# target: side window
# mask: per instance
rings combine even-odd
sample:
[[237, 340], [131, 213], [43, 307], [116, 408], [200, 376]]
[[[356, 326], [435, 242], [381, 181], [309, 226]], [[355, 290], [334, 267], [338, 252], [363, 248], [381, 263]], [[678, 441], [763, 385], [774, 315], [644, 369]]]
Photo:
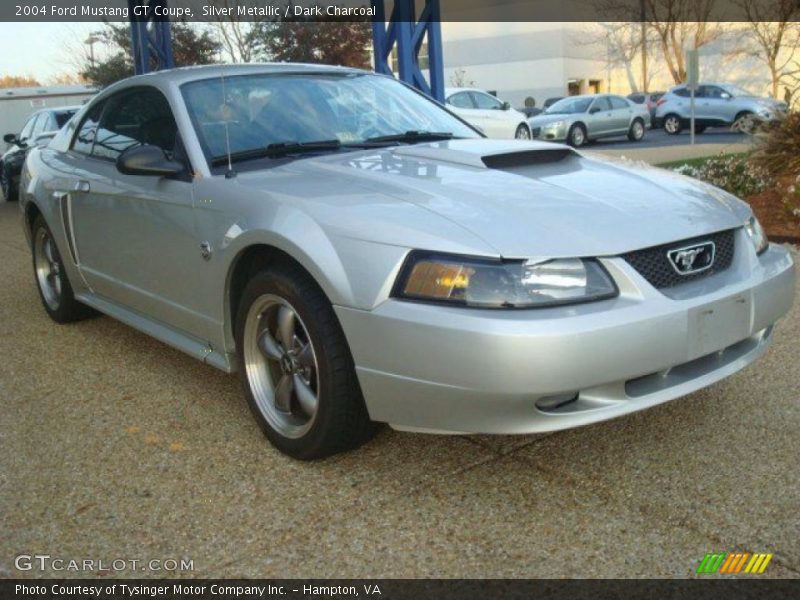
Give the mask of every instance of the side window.
[[88, 113], [84, 116], [72, 144], [71, 149], [84, 154], [91, 154], [92, 149], [94, 142], [98, 122], [106, 102], [105, 100], [97, 103], [89, 109]]
[[721, 99], [724, 92], [722, 88], [715, 86], [702, 86], [700, 89], [700, 97], [715, 99]]
[[680, 97], [689, 97], [690, 95], [688, 88], [684, 87], [676, 89], [672, 91], [672, 93]]
[[631, 107], [624, 99], [616, 96], [612, 96], [608, 98], [610, 99], [612, 109], [626, 109]]
[[35, 124], [38, 119], [39, 115], [38, 114], [33, 116], [26, 122], [21, 131], [18, 137], [20, 141], [24, 141], [30, 138], [32, 134]]
[[158, 146], [170, 155], [174, 152], [177, 133], [177, 126], [166, 98], [158, 91], [152, 88], [139, 88], [125, 91], [109, 99], [109, 105], [102, 115], [92, 152], [93, 156], [115, 161], [121, 153], [130, 147], [147, 144]]
[[611, 110], [611, 105], [607, 97], [603, 96], [595, 99], [592, 105], [592, 109], [598, 109], [601, 111]]
[[642, 95], [633, 95], [628, 97], [630, 100], [635, 103], [640, 104], [644, 103], [645, 99], [646, 98]]
[[471, 95], [477, 108], [482, 110], [499, 109], [502, 107], [502, 103], [496, 98], [487, 94], [471, 92]]
[[464, 108], [469, 109], [476, 108], [473, 104], [469, 94], [466, 92], [460, 92], [451, 96], [448, 100], [448, 104], [458, 108]]

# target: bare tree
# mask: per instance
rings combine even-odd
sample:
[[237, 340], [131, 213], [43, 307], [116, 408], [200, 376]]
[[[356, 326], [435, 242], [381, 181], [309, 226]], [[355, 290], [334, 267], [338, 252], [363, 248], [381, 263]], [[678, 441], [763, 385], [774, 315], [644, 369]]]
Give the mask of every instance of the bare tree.
[[450, 82], [453, 87], [475, 87], [476, 85], [475, 81], [467, 78], [467, 71], [463, 68], [457, 68], [453, 73], [450, 78]]
[[635, 68], [636, 61], [651, 53], [655, 49], [657, 40], [647, 26], [643, 28], [641, 23], [616, 21], [591, 23], [591, 29], [582, 31], [574, 37], [576, 44], [594, 47], [603, 47], [605, 59], [608, 67], [613, 68], [624, 68], [631, 91], [648, 90], [652, 76], [651, 64], [644, 62], [640, 71]]
[[747, 35], [749, 43], [745, 48], [746, 53], [764, 62], [769, 70], [771, 79], [771, 94], [777, 99], [781, 83], [791, 83], [792, 65], [800, 43], [800, 25], [797, 21], [800, 16], [800, 4], [795, 0], [738, 0], [737, 4], [741, 8], [746, 19]]
[[690, 49], [697, 49], [719, 39], [726, 31], [726, 24], [710, 21], [716, 0], [645, 0], [647, 23], [656, 34], [661, 51], [668, 69], [675, 83], [683, 83], [686, 79], [685, 50]]
[[216, 34], [228, 59], [232, 62], [250, 62], [256, 57], [260, 41], [259, 25], [266, 20], [251, 17], [247, 18], [240, 15], [240, 8], [245, 9], [258, 6], [258, 2], [252, 2], [244, 0], [211, 0], [210, 4], [223, 9], [226, 16], [220, 20], [210, 23]]

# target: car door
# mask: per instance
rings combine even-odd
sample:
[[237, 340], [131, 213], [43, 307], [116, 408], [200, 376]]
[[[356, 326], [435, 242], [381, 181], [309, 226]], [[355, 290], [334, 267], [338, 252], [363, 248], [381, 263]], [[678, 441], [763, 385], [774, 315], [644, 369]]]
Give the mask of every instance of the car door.
[[517, 123], [512, 126], [509, 122], [508, 112], [503, 109], [503, 103], [495, 97], [487, 93], [476, 91], [471, 91], [470, 94], [482, 121], [485, 123], [484, 130], [487, 136], [491, 138], [508, 138], [512, 137]]
[[203, 331], [203, 321], [199, 316], [193, 298], [196, 269], [200, 261], [200, 251], [194, 234], [193, 187], [189, 165], [184, 176], [164, 177], [121, 174], [114, 161], [128, 148], [144, 144], [157, 145], [175, 160], [185, 161], [175, 120], [167, 99], [155, 88], [143, 86], [123, 90], [90, 111], [79, 125], [69, 156], [73, 166], [68, 213], [80, 270], [87, 283], [100, 298], [172, 325], [191, 333]]
[[612, 117], [611, 106], [607, 96], [599, 96], [592, 101], [586, 116], [587, 126], [587, 133], [590, 138], [602, 137], [608, 134]]
[[459, 116], [471, 124], [478, 127], [485, 132], [485, 123], [476, 107], [469, 92], [465, 91], [453, 93], [447, 100], [447, 104], [450, 109]]
[[632, 122], [634, 110], [631, 104], [623, 98], [618, 96], [609, 96], [608, 98], [611, 105], [611, 123], [609, 131], [609, 135], [622, 135], [627, 133], [631, 122]]
[[730, 93], [722, 87], [711, 85], [702, 86], [704, 93], [701, 102], [707, 105], [708, 119], [716, 123], [731, 123], [735, 120], [736, 109]]

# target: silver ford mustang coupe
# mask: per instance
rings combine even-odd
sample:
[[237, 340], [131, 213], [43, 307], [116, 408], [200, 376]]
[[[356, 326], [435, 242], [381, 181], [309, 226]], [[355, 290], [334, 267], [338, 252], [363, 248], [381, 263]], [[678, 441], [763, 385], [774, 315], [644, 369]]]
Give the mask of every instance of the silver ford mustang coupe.
[[265, 435], [281, 452], [308, 460], [358, 446], [383, 422], [405, 431], [520, 434], [569, 428], [616, 417], [673, 399], [725, 378], [757, 359], [769, 345], [774, 325], [793, 302], [794, 268], [790, 254], [769, 242], [747, 205], [724, 191], [666, 171], [590, 158], [568, 147], [544, 142], [490, 141], [440, 105], [393, 79], [357, 70], [310, 65], [268, 64], [185, 68], [131, 78], [103, 90], [44, 148], [33, 150], [25, 164], [20, 189], [24, 228], [32, 248], [35, 279], [46, 312], [61, 324], [101, 311], [226, 372], [239, 372], [245, 395]]

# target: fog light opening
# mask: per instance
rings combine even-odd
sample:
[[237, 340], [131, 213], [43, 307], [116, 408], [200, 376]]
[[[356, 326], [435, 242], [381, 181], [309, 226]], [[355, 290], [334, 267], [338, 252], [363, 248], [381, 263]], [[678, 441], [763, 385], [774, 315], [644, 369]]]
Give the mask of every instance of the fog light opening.
[[579, 394], [578, 392], [571, 392], [540, 398], [535, 403], [536, 408], [540, 410], [550, 412], [562, 407], [573, 402], [577, 401]]

